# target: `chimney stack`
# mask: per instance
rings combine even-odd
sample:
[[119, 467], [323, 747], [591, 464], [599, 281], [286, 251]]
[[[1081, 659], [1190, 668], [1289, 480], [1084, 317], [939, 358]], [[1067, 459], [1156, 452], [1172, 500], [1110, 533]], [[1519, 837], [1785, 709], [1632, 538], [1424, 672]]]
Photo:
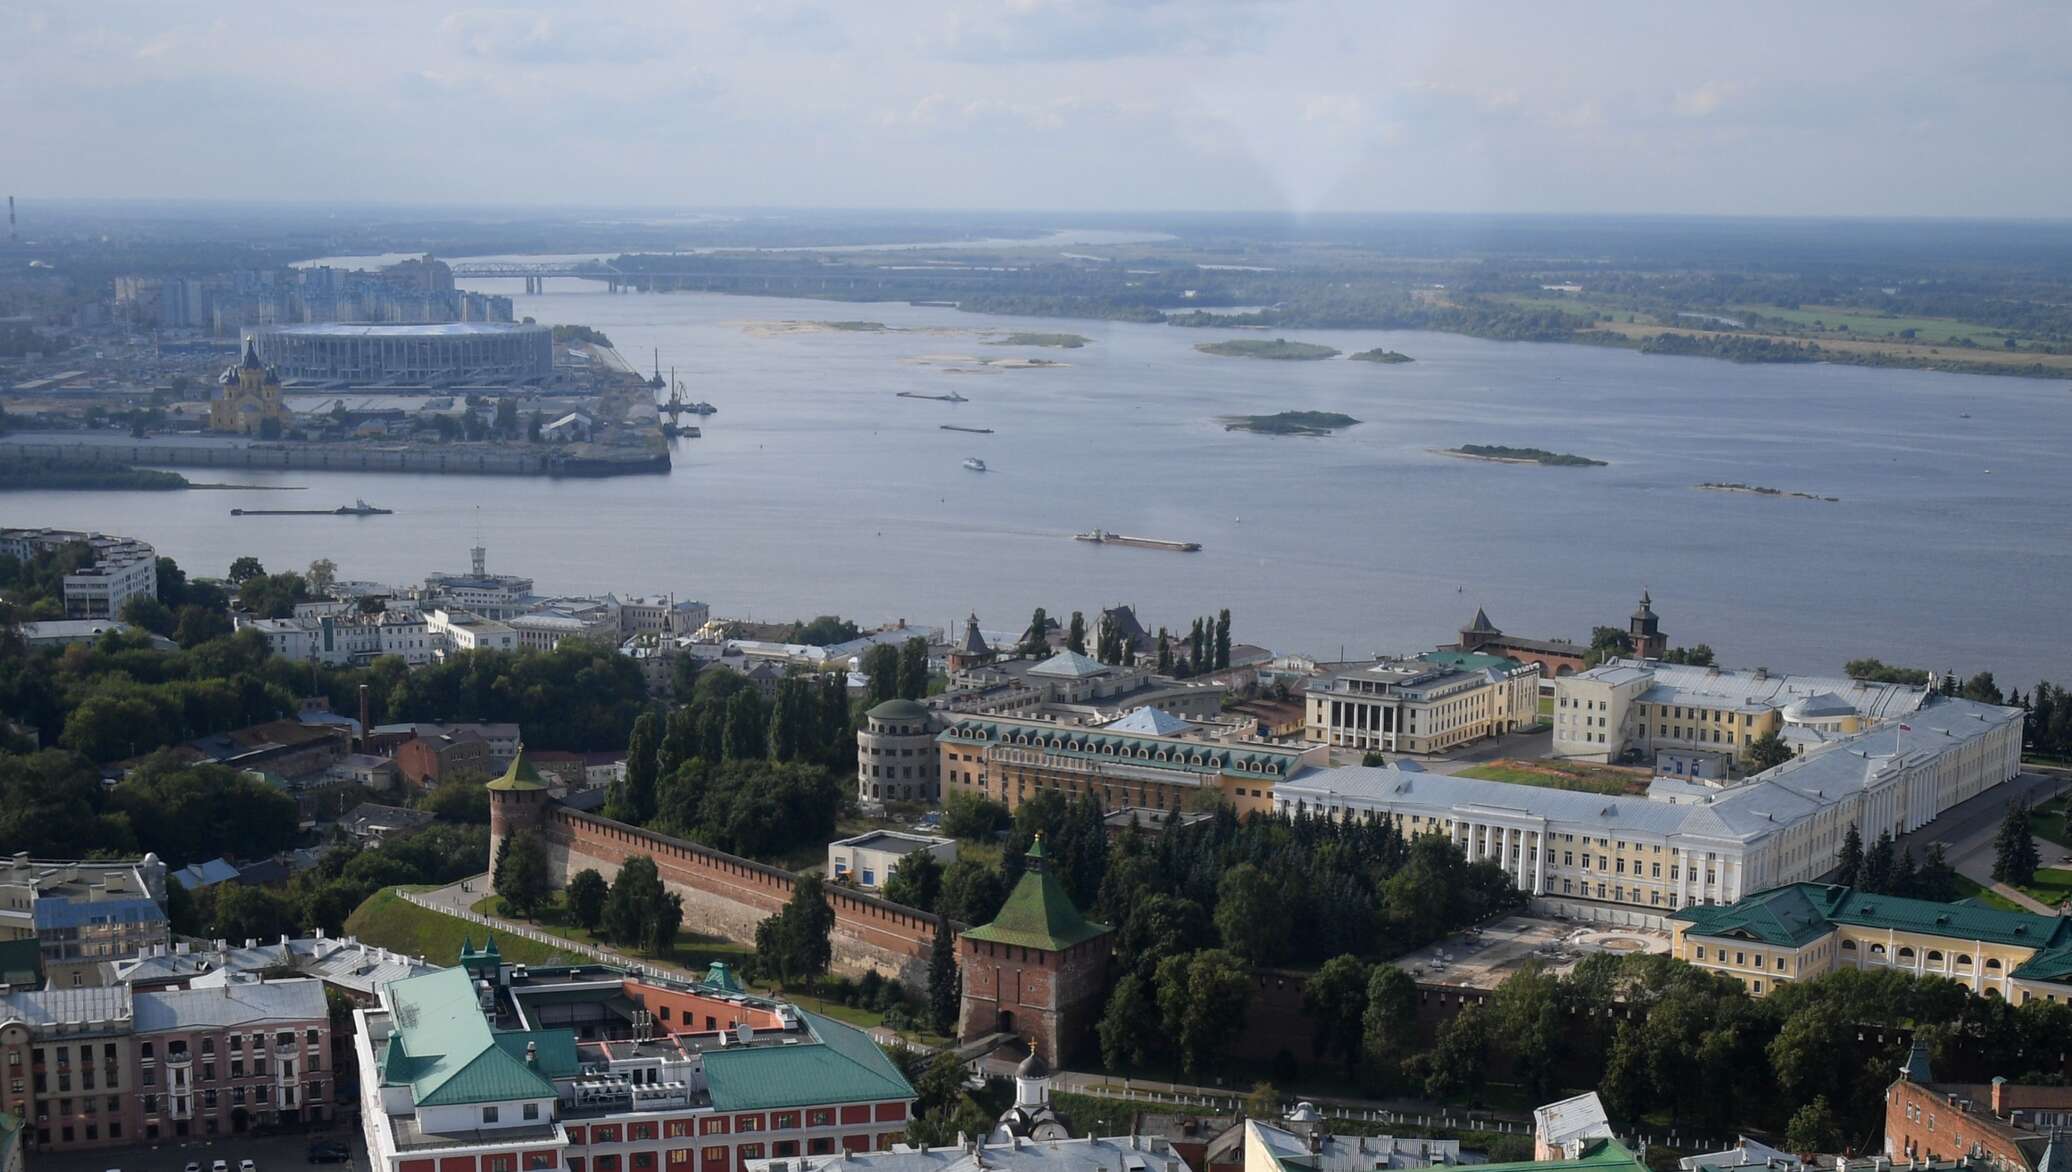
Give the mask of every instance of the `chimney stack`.
[[361, 730], [361, 742], [357, 749], [366, 753], [371, 735], [369, 686], [363, 683], [358, 686], [359, 718]]

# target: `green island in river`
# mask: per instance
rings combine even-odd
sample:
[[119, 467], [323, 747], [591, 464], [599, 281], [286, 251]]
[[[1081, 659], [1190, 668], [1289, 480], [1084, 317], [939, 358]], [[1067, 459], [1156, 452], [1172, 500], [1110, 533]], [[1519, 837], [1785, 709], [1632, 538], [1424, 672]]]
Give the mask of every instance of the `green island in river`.
[[1222, 356], [1285, 360], [1321, 360], [1338, 356], [1342, 352], [1331, 347], [1276, 338], [1272, 340], [1256, 339], [1240, 339], [1211, 343], [1199, 343], [1195, 347], [1199, 352]]
[[1558, 453], [1536, 448], [1517, 448], [1499, 445], [1475, 444], [1464, 444], [1456, 448], [1442, 450], [1442, 454], [1501, 463], [1532, 464], [1555, 466], [1607, 466], [1607, 462], [1573, 454]]
[[1091, 340], [1081, 335], [1068, 333], [1015, 332], [998, 339], [992, 340], [989, 344], [997, 345], [1046, 347], [1072, 349], [1086, 346]]
[[1372, 350], [1354, 353], [1348, 356], [1350, 360], [1370, 362], [1382, 364], [1400, 364], [1415, 361], [1412, 357], [1402, 353], [1382, 348], [1377, 348]]
[[1261, 434], [1278, 435], [1327, 436], [1342, 428], [1357, 425], [1361, 420], [1340, 413], [1308, 411], [1287, 411], [1268, 415], [1225, 416], [1218, 418], [1227, 431], [1246, 431]]
[[0, 468], [0, 490], [138, 490], [161, 491], [186, 489], [194, 486], [182, 475], [172, 472], [123, 466], [69, 465], [43, 460], [23, 460]]

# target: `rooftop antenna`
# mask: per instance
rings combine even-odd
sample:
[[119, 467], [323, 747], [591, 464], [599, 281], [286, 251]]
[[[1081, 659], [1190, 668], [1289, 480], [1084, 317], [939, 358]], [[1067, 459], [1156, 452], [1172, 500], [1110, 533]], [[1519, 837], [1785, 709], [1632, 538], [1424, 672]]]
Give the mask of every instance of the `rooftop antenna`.
[[471, 549], [472, 574], [478, 578], [486, 577], [486, 548], [483, 542], [480, 509], [479, 503], [475, 508], [477, 536], [476, 544]]

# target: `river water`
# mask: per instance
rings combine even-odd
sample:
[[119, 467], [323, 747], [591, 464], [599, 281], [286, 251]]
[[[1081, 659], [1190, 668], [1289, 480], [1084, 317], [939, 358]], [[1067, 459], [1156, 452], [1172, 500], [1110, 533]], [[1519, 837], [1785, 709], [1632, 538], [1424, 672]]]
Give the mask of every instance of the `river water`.
[[[1860, 654], [1929, 668], [1993, 669], [2005, 685], [2066, 678], [2072, 602], [2072, 397], [2065, 382], [1827, 366], [1756, 366], [1592, 348], [1386, 331], [1285, 331], [1348, 352], [1382, 346], [1415, 356], [1412, 365], [1264, 361], [1197, 354], [1194, 343], [1237, 335], [1151, 325], [984, 317], [938, 308], [686, 294], [612, 296], [590, 282], [560, 281], [533, 297], [516, 280], [471, 283], [515, 298], [521, 315], [600, 327], [637, 366], [676, 367], [691, 397], [718, 405], [701, 439], [677, 441], [669, 476], [577, 481], [288, 472], [248, 480], [310, 486], [293, 504], [326, 507], [360, 497], [398, 512], [373, 518], [229, 518], [257, 497], [213, 492], [12, 494], [0, 500], [6, 523], [90, 527], [147, 538], [196, 573], [220, 573], [242, 553], [280, 569], [331, 556], [344, 577], [407, 583], [434, 569], [464, 569], [479, 523], [493, 570], [534, 575], [543, 591], [673, 592], [710, 601], [717, 614], [779, 619], [826, 613], [944, 625], [975, 609], [988, 627], [1014, 628], [1038, 604], [1058, 615], [1127, 601], [1153, 626], [1229, 606], [1239, 640], [1321, 655], [1419, 649], [1449, 638], [1479, 607], [1515, 634], [1586, 639], [1593, 623], [1621, 624], [1645, 587], [1673, 644], [1710, 643], [1728, 665], [1825, 672]], [[1329, 438], [1277, 437], [1225, 431], [1216, 416], [1294, 409], [1341, 411], [1365, 422]], [[1604, 468], [1514, 466], [1449, 458], [1431, 450], [1475, 442], [1541, 447], [1610, 461]], [[1092, 528], [1202, 542], [1195, 555], [1095, 546], [1071, 535]], [[1089, 346], [1065, 351], [988, 344], [1012, 329], [1086, 334]], [[1841, 498], [1835, 503], [1697, 491], [1700, 481], [1744, 482]], [[770, 322], [880, 320], [897, 332], [771, 331]], [[978, 369], [975, 358], [1044, 357], [1066, 364], [1048, 369]], [[900, 390], [967, 395], [960, 404], [895, 398]], [[939, 431], [943, 422], [996, 429], [990, 436]]]

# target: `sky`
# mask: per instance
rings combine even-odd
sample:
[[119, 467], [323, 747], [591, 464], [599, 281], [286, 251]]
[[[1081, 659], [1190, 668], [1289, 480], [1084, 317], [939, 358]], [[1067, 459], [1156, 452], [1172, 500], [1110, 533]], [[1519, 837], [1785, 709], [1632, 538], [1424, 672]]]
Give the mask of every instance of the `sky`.
[[1258, 211], [1399, 211], [2064, 217], [2072, 173], [2072, 2], [1628, 3], [1388, 3], [1383, 0], [661, 0], [449, 6], [431, 2], [271, 0], [0, 0], [0, 181], [24, 197], [238, 198], [426, 203]]

